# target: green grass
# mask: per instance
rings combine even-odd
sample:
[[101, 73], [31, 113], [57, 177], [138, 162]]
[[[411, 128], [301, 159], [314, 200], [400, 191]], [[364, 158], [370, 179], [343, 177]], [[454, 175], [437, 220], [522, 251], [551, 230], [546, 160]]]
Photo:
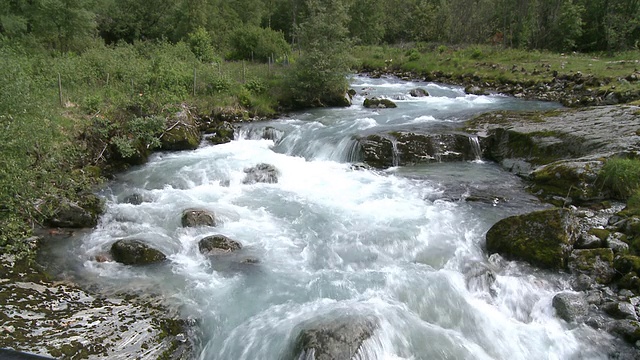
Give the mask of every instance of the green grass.
[[637, 61], [640, 57], [640, 50], [619, 53], [612, 57], [601, 54], [556, 53], [515, 49], [505, 49], [501, 47], [484, 45], [451, 48], [440, 45], [421, 45], [419, 49], [419, 56], [409, 48], [382, 46], [359, 46], [353, 48], [352, 54], [361, 68], [386, 69], [409, 71], [419, 74], [438, 71], [451, 77], [466, 76], [476, 76], [484, 80], [504, 82], [548, 82], [552, 80], [554, 71], [561, 75], [571, 75], [580, 72], [585, 76], [591, 75], [611, 82], [602, 89], [610, 89], [612, 85], [631, 90], [640, 90], [640, 82], [630, 84], [625, 81], [618, 81], [618, 78], [624, 78], [639, 70], [640, 65]]
[[622, 200], [626, 200], [635, 194], [636, 196], [640, 187], [640, 159], [612, 158], [606, 161], [598, 176], [598, 178], [603, 188], [610, 191], [613, 197]]

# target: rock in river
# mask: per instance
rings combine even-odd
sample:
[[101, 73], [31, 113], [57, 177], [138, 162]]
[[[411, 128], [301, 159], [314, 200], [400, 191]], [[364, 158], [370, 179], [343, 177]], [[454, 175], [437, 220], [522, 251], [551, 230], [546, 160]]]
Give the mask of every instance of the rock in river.
[[224, 253], [228, 253], [234, 251], [239, 250], [243, 247], [238, 241], [231, 239], [223, 235], [214, 235], [203, 238], [199, 242], [199, 248], [200, 252], [206, 255], [214, 255]]
[[508, 258], [525, 261], [542, 268], [564, 269], [567, 265], [567, 259], [578, 236], [576, 221], [571, 212], [565, 209], [551, 209], [505, 218], [492, 226], [486, 235], [486, 246], [489, 253], [498, 253]]
[[257, 165], [249, 168], [243, 169], [246, 175], [242, 182], [243, 184], [266, 183], [277, 183], [278, 181], [279, 172], [275, 166], [269, 164], [261, 163]]
[[205, 210], [189, 209], [184, 211], [182, 215], [181, 222], [183, 227], [213, 226], [216, 226], [217, 224], [215, 216], [212, 212]]
[[138, 240], [118, 240], [111, 246], [111, 253], [114, 260], [126, 265], [145, 265], [164, 261], [166, 257], [163, 253]]

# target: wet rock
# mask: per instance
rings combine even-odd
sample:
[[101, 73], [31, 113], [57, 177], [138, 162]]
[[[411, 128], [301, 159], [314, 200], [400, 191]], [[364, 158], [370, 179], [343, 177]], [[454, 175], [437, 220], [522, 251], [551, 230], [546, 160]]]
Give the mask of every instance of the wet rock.
[[111, 250], [112, 258], [116, 261], [126, 265], [144, 265], [156, 263], [166, 260], [166, 256], [164, 254], [139, 240], [118, 240], [112, 245]]
[[588, 304], [583, 294], [579, 293], [563, 292], [553, 296], [552, 305], [556, 311], [557, 316], [568, 322], [576, 322], [588, 314]]
[[496, 273], [489, 267], [481, 263], [473, 263], [468, 265], [464, 271], [465, 275], [467, 288], [471, 291], [477, 291], [484, 292], [492, 296], [496, 295], [494, 284], [496, 280]]
[[454, 133], [432, 134], [424, 134], [412, 132], [391, 132], [383, 134], [375, 134], [357, 139], [363, 158], [363, 162], [376, 168], [385, 168], [393, 166], [401, 166], [437, 162], [469, 161], [477, 158], [477, 150], [472, 143], [468, 135]]
[[66, 199], [58, 199], [59, 203], [56, 204], [54, 214], [48, 219], [44, 221], [49, 227], [73, 228], [91, 228], [96, 226], [98, 221], [99, 215], [103, 213], [103, 201], [95, 195], [91, 194], [83, 197], [77, 202], [73, 202]]
[[616, 274], [613, 265], [614, 254], [611, 249], [605, 248], [600, 248], [596, 249], [576, 249], [571, 252], [568, 265], [570, 270], [576, 274], [585, 274], [595, 279], [598, 283], [607, 284], [611, 282]]
[[352, 359], [358, 354], [363, 342], [371, 337], [378, 326], [377, 320], [373, 318], [368, 317], [348, 315], [335, 319], [323, 319], [312, 321], [304, 325], [297, 338], [295, 344], [295, 354], [291, 359], [308, 359], [323, 360]]
[[609, 302], [603, 306], [603, 310], [609, 315], [617, 319], [621, 319], [638, 320], [638, 316], [637, 316], [635, 308], [631, 303], [625, 302]]
[[373, 97], [375, 98], [368, 98], [364, 100], [363, 106], [366, 108], [396, 108], [397, 106], [392, 100], [381, 98], [377, 98]]
[[125, 197], [122, 202], [125, 203], [134, 205], [138, 205], [142, 204], [144, 200], [142, 195], [137, 193], [133, 194], [132, 194]]
[[223, 235], [214, 235], [203, 238], [199, 242], [199, 248], [200, 252], [206, 255], [215, 255], [227, 253], [242, 249], [242, 244], [235, 240], [233, 240]]
[[629, 245], [621, 239], [625, 237], [625, 235], [617, 232], [609, 235], [606, 240], [606, 246], [612, 250], [616, 254], [625, 254], [629, 252]]
[[467, 86], [464, 90], [466, 94], [482, 96], [480, 95], [489, 95], [488, 91], [478, 86], [472, 85], [471, 86]]
[[595, 283], [594, 279], [589, 276], [585, 274], [579, 274], [574, 278], [572, 280], [572, 288], [577, 291], [585, 291], [591, 289], [595, 284]]
[[486, 235], [486, 246], [489, 254], [498, 253], [507, 258], [526, 261], [542, 268], [564, 269], [567, 265], [567, 260], [577, 237], [576, 222], [570, 211], [563, 209], [550, 209], [512, 217], [501, 220], [490, 228]]
[[189, 107], [183, 104], [180, 110], [171, 117], [167, 118], [165, 131], [159, 136], [161, 144], [160, 149], [168, 151], [191, 150], [196, 149], [200, 143], [201, 134], [197, 123]]
[[242, 182], [243, 184], [266, 183], [277, 183], [278, 181], [279, 172], [275, 166], [268, 164], [262, 163], [255, 166], [249, 168], [243, 169], [246, 175]]
[[640, 340], [640, 322], [633, 320], [626, 319], [624, 320], [618, 320], [614, 322], [611, 327], [611, 332], [620, 336], [624, 338], [627, 342], [634, 343]]
[[417, 89], [413, 89], [410, 91], [410, 95], [413, 97], [426, 97], [430, 95], [427, 90], [426, 90], [422, 88], [415, 88]]
[[216, 226], [217, 222], [214, 213], [206, 210], [188, 209], [183, 212], [181, 220], [182, 227], [188, 227], [211, 226]]
[[620, 273], [625, 274], [631, 272], [638, 274], [640, 274], [640, 257], [633, 255], [620, 255], [615, 258], [614, 263], [614, 269]]
[[213, 122], [208, 124], [204, 131], [206, 140], [210, 143], [214, 145], [222, 144], [230, 142], [234, 139], [235, 127], [230, 123], [226, 121], [220, 121], [218, 122]]
[[595, 185], [598, 174], [602, 166], [602, 162], [598, 160], [592, 161], [558, 161], [545, 166], [539, 167], [532, 172], [529, 179], [532, 183], [531, 190], [542, 198], [549, 199], [555, 196], [562, 198], [564, 202], [581, 204], [598, 200], [603, 198], [599, 187]]
[[369, 165], [365, 163], [355, 163], [350, 165], [350, 169], [354, 171], [363, 171], [372, 170], [373, 168]]

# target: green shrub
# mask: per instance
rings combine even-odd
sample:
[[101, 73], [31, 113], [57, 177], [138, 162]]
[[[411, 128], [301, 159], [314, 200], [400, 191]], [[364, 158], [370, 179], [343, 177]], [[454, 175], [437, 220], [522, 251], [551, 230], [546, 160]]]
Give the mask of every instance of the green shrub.
[[635, 193], [640, 187], [640, 160], [636, 159], [616, 158], [610, 158], [605, 163], [599, 174], [598, 178], [604, 190], [608, 190], [614, 198], [625, 200]]
[[212, 39], [208, 32], [203, 27], [199, 27], [193, 32], [188, 35], [188, 43], [190, 48], [193, 53], [200, 61], [205, 62], [214, 62], [216, 59], [213, 48], [212, 43]]
[[232, 49], [228, 59], [237, 60], [253, 60], [263, 62], [267, 62], [271, 57], [278, 58], [291, 54], [291, 50], [282, 33], [271, 29], [266, 29], [255, 26], [244, 26], [237, 29], [231, 34], [230, 41], [230, 45]]

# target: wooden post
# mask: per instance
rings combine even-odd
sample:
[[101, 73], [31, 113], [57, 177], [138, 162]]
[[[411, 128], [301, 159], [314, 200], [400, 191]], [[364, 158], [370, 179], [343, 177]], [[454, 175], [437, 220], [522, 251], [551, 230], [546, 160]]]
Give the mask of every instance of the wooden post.
[[134, 86], [134, 82], [132, 78], [130, 81], [131, 85], [132, 96], [136, 95], [135, 94]]
[[221, 61], [217, 63], [218, 65], [218, 69], [219, 77], [223, 76], [222, 75], [221, 68]]
[[271, 57], [269, 57], [268, 62], [268, 75], [272, 74], [271, 73]]
[[243, 74], [242, 78], [242, 82], [245, 83], [246, 83], [246, 71], [245, 62], [243, 59], [242, 64], [242, 69], [243, 71], [242, 76]]
[[64, 102], [62, 93], [61, 76], [59, 72], [58, 75], [58, 81], [59, 99], [61, 107], [64, 107]]
[[196, 67], [194, 67], [193, 76], [193, 95], [195, 98], [196, 94], [196, 90], [197, 72]]
[[107, 88], [109, 85], [109, 80], [110, 74], [108, 73], [107, 72], [106, 83]]

